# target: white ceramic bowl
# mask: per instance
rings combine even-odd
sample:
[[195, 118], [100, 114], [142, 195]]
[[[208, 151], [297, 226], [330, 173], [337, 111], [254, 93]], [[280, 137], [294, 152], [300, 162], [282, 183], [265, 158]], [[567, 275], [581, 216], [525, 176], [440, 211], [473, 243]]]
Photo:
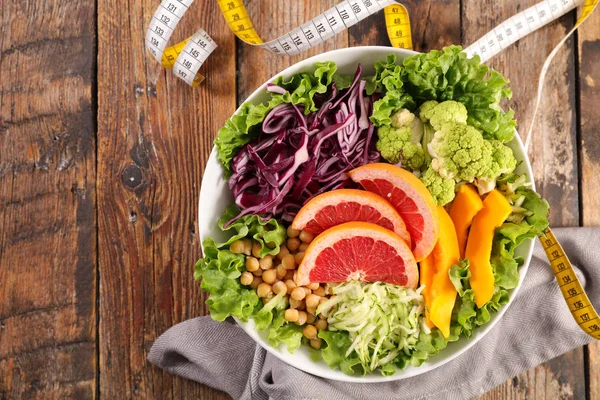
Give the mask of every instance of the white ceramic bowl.
[[[381, 382], [398, 380], [422, 374], [446, 363], [465, 352], [486, 335], [503, 315], [517, 293], [527, 271], [533, 251], [533, 240], [527, 240], [517, 248], [516, 255], [524, 257], [525, 261], [519, 271], [520, 275], [519, 286], [511, 291], [509, 303], [497, 313], [493, 315], [488, 323], [475, 331], [474, 335], [468, 339], [464, 338], [449, 344], [446, 348], [419, 367], [408, 367], [403, 370], [398, 370], [393, 376], [383, 376], [377, 372], [364, 376], [349, 376], [338, 370], [332, 370], [323, 361], [315, 362], [310, 359], [308, 348], [302, 346], [293, 354], [288, 353], [284, 345], [279, 348], [275, 348], [269, 345], [266, 334], [255, 331], [253, 321], [246, 323], [238, 321], [239, 325], [258, 343], [269, 352], [283, 361], [303, 371], [322, 377], [335, 380], [351, 382]], [[214, 147], [205, 168], [200, 195], [199, 214], [199, 229], [201, 240], [209, 236], [218, 241], [225, 241], [227, 236], [218, 228], [217, 222], [227, 206], [232, 203], [233, 199], [223, 174], [223, 169], [216, 156], [216, 150]], [[316, 62], [332, 61], [337, 64], [339, 73], [352, 75], [355, 71], [358, 63], [362, 64], [364, 76], [374, 74], [373, 66], [376, 61], [383, 60], [390, 54], [396, 54], [400, 61], [416, 52], [381, 46], [370, 46], [342, 49], [324, 53], [304, 60], [286, 69], [276, 76], [282, 75], [286, 77], [302, 72], [313, 70]], [[533, 184], [533, 177], [531, 167], [522, 143], [517, 134], [510, 144], [517, 159], [524, 161], [517, 167], [517, 172], [527, 174]], [[246, 101], [257, 103], [268, 100], [265, 83], [250, 95]]]

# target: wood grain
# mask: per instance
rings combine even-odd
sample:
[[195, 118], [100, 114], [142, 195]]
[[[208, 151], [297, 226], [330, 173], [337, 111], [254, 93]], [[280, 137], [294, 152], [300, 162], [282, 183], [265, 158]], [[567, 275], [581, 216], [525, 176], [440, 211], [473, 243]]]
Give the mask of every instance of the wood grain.
[[[597, 9], [578, 31], [579, 61], [579, 82], [580, 92], [579, 96], [580, 116], [580, 156], [582, 220], [583, 226], [600, 226], [600, 196], [598, 196], [598, 178], [600, 174], [600, 139], [599, 135], [600, 115], [598, 108], [600, 101], [600, 50], [600, 14]], [[600, 400], [600, 343], [594, 342], [587, 346], [588, 376], [589, 387], [588, 392], [590, 400]], [[596, 309], [600, 309], [600, 304], [595, 304]]]
[[203, 301], [193, 277], [193, 266], [201, 253], [196, 229], [198, 197], [203, 169], [218, 129], [235, 110], [235, 60], [234, 39], [219, 14], [217, 2], [208, 0], [195, 2], [176, 30], [174, 40], [180, 40], [202, 26], [220, 45], [203, 68], [207, 83], [194, 90], [165, 70], [146, 54], [144, 40], [146, 27], [157, 5], [155, 1], [128, 2], [125, 8], [115, 7], [113, 0], [99, 0], [98, 5], [98, 166], [98, 204], [100, 287], [100, 394], [102, 398], [117, 399], [223, 398], [217, 391], [174, 376], [150, 365], [146, 358], [155, 338], [177, 322], [204, 314]]
[[0, 399], [59, 398], [93, 398], [96, 387], [96, 222], [94, 109], [92, 97], [94, 73], [95, 14], [93, 0], [51, 2], [41, 1], [23, 2], [0, 1], [0, 21], [3, 31], [0, 37]]

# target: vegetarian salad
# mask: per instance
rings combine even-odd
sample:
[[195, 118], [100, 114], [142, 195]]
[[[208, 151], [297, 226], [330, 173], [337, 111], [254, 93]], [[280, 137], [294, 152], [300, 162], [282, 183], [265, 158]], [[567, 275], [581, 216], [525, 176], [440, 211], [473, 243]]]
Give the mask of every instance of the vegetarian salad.
[[291, 353], [306, 344], [311, 350], [312, 357], [348, 374], [365, 374], [376, 370], [387, 376], [409, 365], [418, 366], [452, 342], [469, 337], [509, 300], [508, 291], [518, 286], [522, 258], [515, 256], [515, 248], [547, 227], [548, 204], [526, 184], [527, 177], [514, 173], [518, 163], [508, 143], [513, 139], [516, 124], [513, 111], [504, 111], [499, 102], [512, 95], [505, 77], [481, 64], [478, 57], [468, 58], [457, 45], [412, 56], [399, 63], [393, 55], [375, 64], [375, 76], [364, 76], [360, 65], [353, 76], [338, 75], [334, 62], [317, 63], [313, 72], [278, 78], [267, 86], [271, 100], [262, 104], [247, 103], [220, 129], [215, 144], [234, 199], [218, 222], [218, 227], [232, 236], [223, 244], [206, 237], [203, 242], [204, 256], [195, 266], [195, 277], [209, 294], [207, 302], [212, 318], [221, 322], [231, 315], [245, 322], [253, 318], [257, 330], [265, 331], [271, 346], [286, 346]]

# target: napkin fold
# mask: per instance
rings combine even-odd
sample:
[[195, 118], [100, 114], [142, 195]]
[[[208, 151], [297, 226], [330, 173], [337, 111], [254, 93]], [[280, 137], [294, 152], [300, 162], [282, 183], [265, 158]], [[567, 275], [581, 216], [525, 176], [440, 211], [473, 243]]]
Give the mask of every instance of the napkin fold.
[[[530, 368], [593, 340], [579, 328], [571, 315], [559, 289], [540, 243], [536, 241], [533, 258], [526, 276], [518, 294], [503, 317], [485, 337], [462, 355], [444, 365], [422, 375], [388, 383], [364, 384], [333, 381], [311, 375], [288, 365], [268, 353], [254, 342], [244, 331], [233, 323], [218, 323], [207, 317], [200, 317], [177, 324], [158, 338], [152, 347], [148, 358], [150, 362], [167, 371], [226, 392], [235, 399], [432, 399], [462, 399], [478, 396]], [[600, 308], [600, 228], [558, 228], [553, 230], [569, 258], [592, 303]]]

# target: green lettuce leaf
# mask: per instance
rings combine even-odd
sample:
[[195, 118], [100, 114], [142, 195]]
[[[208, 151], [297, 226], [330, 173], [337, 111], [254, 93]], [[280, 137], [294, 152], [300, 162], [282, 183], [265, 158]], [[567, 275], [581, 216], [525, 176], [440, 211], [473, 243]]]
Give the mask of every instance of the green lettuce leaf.
[[259, 299], [255, 290], [242, 286], [239, 280], [240, 275], [245, 269], [243, 255], [233, 254], [227, 249], [219, 249], [211, 238], [207, 238], [203, 242], [205, 257], [199, 260], [195, 266], [194, 278], [202, 280], [200, 287], [210, 294], [206, 301], [212, 318], [217, 321], [222, 321], [231, 315], [246, 322], [256, 311], [259, 306]]
[[318, 333], [318, 336], [325, 342], [326, 346], [321, 349], [321, 358], [333, 369], [338, 368], [348, 375], [353, 375], [357, 373], [362, 375], [364, 372], [357, 354], [351, 351], [350, 356], [346, 357], [346, 353], [351, 345], [348, 332], [344, 331], [331, 331], [323, 330]]
[[273, 319], [273, 310], [280, 310], [285, 307], [282, 300], [276, 297], [270, 302], [263, 306], [258, 297], [255, 290], [241, 285], [239, 278], [245, 270], [245, 256], [241, 254], [235, 254], [229, 251], [229, 245], [233, 242], [242, 238], [251, 237], [257, 240], [261, 245], [261, 255], [277, 253], [281, 244], [286, 240], [286, 229], [274, 219], [264, 220], [255, 215], [242, 217], [227, 228], [223, 228], [224, 223], [239, 213], [239, 209], [234, 206], [229, 206], [219, 221], [219, 227], [225, 231], [233, 231], [232, 237], [224, 243], [217, 243], [211, 238], [207, 238], [203, 241], [204, 255], [195, 265], [194, 278], [201, 281], [200, 287], [209, 293], [206, 303], [212, 318], [221, 322], [231, 315], [244, 321], [253, 317], [258, 318], [257, 324], [265, 329]]
[[301, 346], [303, 338], [302, 331], [302, 327], [284, 320], [284, 314], [285, 310], [282, 310], [275, 308], [274, 313], [276, 314], [269, 329], [268, 342], [274, 347], [279, 347], [282, 343], [286, 345], [289, 352], [293, 353]]
[[531, 214], [525, 218], [527, 222], [533, 229], [536, 235], [541, 235], [545, 229], [549, 226], [548, 218], [549, 212], [549, 205], [547, 201], [542, 198], [538, 193], [527, 187], [520, 187], [514, 192], [518, 195], [523, 195], [525, 198], [522, 204], [522, 207], [528, 210]]
[[378, 62], [375, 66], [376, 71], [375, 82], [382, 92], [384, 96], [374, 104], [372, 120], [376, 126], [390, 124], [389, 116], [400, 108], [414, 109], [415, 103], [420, 104], [428, 100], [436, 100], [440, 101], [453, 100], [463, 103], [468, 111], [468, 124], [480, 129], [486, 139], [495, 139], [505, 142], [510, 141], [514, 135], [516, 124], [513, 111], [504, 112], [500, 105], [501, 99], [512, 97], [512, 92], [505, 86], [509, 83], [499, 72], [489, 70], [486, 65], [481, 63], [478, 55], [469, 59], [460, 46], [448, 46], [441, 51], [435, 50], [406, 58], [401, 65], [396, 64], [395, 56], [388, 56], [385, 62]]
[[234, 204], [228, 207], [223, 215], [218, 222], [219, 228], [224, 231], [236, 231], [227, 242], [217, 245], [221, 247], [228, 245], [241, 238], [249, 237], [258, 241], [261, 245], [260, 258], [268, 254], [274, 256], [278, 254], [280, 250], [280, 246], [286, 239], [286, 228], [278, 223], [276, 219], [272, 218], [264, 220], [260, 215], [247, 215], [235, 221], [226, 228], [223, 225], [240, 213], [240, 209]]
[[469, 288], [469, 280], [471, 276], [471, 273], [469, 268], [470, 264], [468, 260], [459, 260], [459, 264], [451, 267], [449, 271], [449, 275], [450, 279], [458, 293], [460, 297], [464, 296], [464, 292]]

